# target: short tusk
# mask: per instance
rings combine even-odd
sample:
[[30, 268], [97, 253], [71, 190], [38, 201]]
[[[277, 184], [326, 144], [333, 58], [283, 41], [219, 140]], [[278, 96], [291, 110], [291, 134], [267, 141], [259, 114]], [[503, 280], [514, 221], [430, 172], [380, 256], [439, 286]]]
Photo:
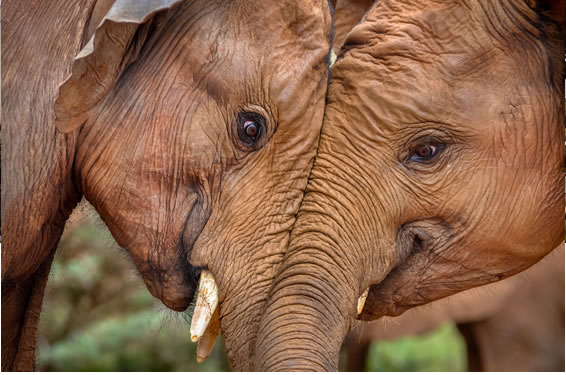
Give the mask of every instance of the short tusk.
[[335, 64], [337, 57], [334, 51], [331, 48], [329, 62], [329, 66], [330, 68]]
[[369, 291], [369, 286], [361, 295], [358, 299], [357, 306], [357, 314], [360, 315], [363, 310], [365, 304]]
[[218, 288], [212, 275], [209, 271], [203, 270], [201, 272], [197, 294], [197, 299], [192, 319], [190, 331], [192, 341], [197, 342], [203, 335], [212, 319], [218, 303]]
[[216, 309], [210, 322], [204, 334], [198, 342], [197, 349], [197, 362], [200, 363], [204, 362], [209, 356], [211, 353], [220, 330], [219, 313], [218, 314], [219, 309]]

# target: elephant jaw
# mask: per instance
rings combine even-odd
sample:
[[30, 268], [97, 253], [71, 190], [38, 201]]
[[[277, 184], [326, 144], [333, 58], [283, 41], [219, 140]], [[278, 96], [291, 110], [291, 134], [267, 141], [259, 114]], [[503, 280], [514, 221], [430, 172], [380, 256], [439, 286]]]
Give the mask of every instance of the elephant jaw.
[[218, 334], [220, 330], [220, 326], [218, 310], [218, 288], [212, 274], [204, 269], [201, 273], [197, 293], [197, 298], [190, 329], [191, 339], [194, 343], [198, 341], [197, 352], [197, 362], [202, 363], [211, 353]]
[[143, 278], [146, 285], [151, 294], [156, 298], [162, 301], [162, 303], [170, 309], [176, 311], [181, 312], [186, 310], [190, 304], [194, 296], [195, 288], [195, 284], [188, 278], [186, 278], [177, 271], [173, 271], [169, 274], [167, 279], [155, 277], [151, 272], [142, 273]]

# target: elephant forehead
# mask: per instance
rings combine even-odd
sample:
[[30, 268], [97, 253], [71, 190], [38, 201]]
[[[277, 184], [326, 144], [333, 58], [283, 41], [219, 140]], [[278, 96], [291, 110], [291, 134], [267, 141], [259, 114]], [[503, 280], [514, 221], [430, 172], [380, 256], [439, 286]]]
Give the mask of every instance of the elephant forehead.
[[[182, 90], [192, 90], [221, 104], [240, 105], [245, 101], [258, 102], [263, 105], [270, 104], [278, 107], [280, 111], [301, 113], [307, 110], [311, 96], [316, 89], [323, 91], [327, 76], [325, 58], [329, 51], [330, 24], [326, 25], [323, 10], [315, 7], [309, 14], [298, 6], [292, 7], [296, 13], [285, 10], [287, 16], [268, 7], [264, 10], [260, 4], [235, 2], [229, 8], [213, 11], [217, 16], [202, 17], [193, 22], [187, 22], [193, 11], [188, 5], [184, 5], [179, 14], [166, 28], [147, 57], [147, 74], [158, 72], [164, 76], [158, 84]], [[259, 12], [263, 17], [248, 17]]]
[[[411, 114], [420, 119], [432, 112], [438, 121], [447, 116], [457, 121], [454, 115], [461, 115], [463, 122], [467, 122], [481, 114], [478, 109], [492, 106], [511, 94], [512, 90], [527, 79], [533, 81], [536, 76], [517, 64], [518, 59], [507, 45], [491, 36], [486, 24], [485, 11], [480, 7], [469, 8], [452, 2], [436, 4], [402, 3], [393, 8], [392, 1], [369, 13], [366, 20], [354, 28], [346, 40], [342, 54], [333, 72], [333, 81], [330, 88], [329, 102], [333, 102], [333, 95], [337, 92], [343, 102], [347, 96], [355, 99], [349, 101], [353, 104], [362, 102], [361, 97], [375, 98], [374, 102], [366, 108], [378, 113], [398, 112], [402, 117]], [[473, 104], [484, 106], [474, 108]], [[399, 116], [390, 116], [399, 120]]]
[[479, 68], [468, 69], [468, 74], [457, 74], [463, 69], [460, 65], [474, 66], [479, 54], [474, 52], [448, 55], [432, 60], [424, 61], [417, 56], [390, 56], [386, 61], [379, 59], [368, 59], [366, 53], [352, 51], [339, 60], [333, 72], [333, 80], [330, 85], [328, 97], [327, 122], [334, 123], [333, 116], [347, 114], [348, 121], [342, 125], [348, 128], [352, 133], [378, 139], [406, 128], [406, 124], [425, 123], [448, 124], [475, 132], [483, 128], [493, 127], [494, 121], [501, 112], [507, 112], [511, 106], [533, 104], [517, 89], [521, 82], [517, 79], [518, 71], [509, 68], [509, 59], [501, 59]]

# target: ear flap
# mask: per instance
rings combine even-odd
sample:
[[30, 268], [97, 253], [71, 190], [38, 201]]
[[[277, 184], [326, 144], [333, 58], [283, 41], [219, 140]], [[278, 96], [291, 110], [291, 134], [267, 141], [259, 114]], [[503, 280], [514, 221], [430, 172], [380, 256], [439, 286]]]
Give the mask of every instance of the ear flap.
[[65, 133], [73, 130], [82, 125], [88, 119], [87, 112], [103, 99], [118, 79], [124, 68], [135, 59], [135, 56], [129, 59], [124, 58], [139, 27], [151, 19], [156, 13], [171, 8], [183, 0], [116, 0], [88, 42], [76, 57], [73, 63], [71, 76], [59, 87], [59, 94], [55, 102], [55, 122], [58, 130]]

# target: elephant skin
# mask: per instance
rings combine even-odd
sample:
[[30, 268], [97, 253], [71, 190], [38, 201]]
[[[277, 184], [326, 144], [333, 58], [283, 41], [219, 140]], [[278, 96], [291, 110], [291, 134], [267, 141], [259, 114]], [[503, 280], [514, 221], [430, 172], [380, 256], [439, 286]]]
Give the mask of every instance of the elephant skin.
[[2, 170], [2, 370], [34, 370], [36, 332], [45, 286], [56, 247], [71, 211], [83, 197], [94, 206], [120, 246], [127, 250], [151, 293], [171, 309], [182, 311], [191, 303], [201, 269], [207, 269], [214, 276], [218, 290], [220, 322], [230, 362], [235, 370], [247, 369], [254, 346], [256, 330], [277, 265], [283, 256], [314, 158], [323, 117], [331, 40], [331, 14], [327, 0], [281, 1], [83, 0], [11, 1], [2, 2]]
[[[277, 274], [258, 333], [255, 362], [257, 370], [337, 370], [340, 346], [356, 318], [367, 321], [401, 314], [407, 310], [471, 288], [501, 280], [529, 268], [564, 241], [564, 33], [564, 3], [548, 1], [414, 1], [384, 0], [378, 1], [347, 35], [333, 67], [319, 148], [283, 263]], [[362, 298], [369, 288], [365, 306]], [[364, 306], [359, 317], [357, 305]]]

